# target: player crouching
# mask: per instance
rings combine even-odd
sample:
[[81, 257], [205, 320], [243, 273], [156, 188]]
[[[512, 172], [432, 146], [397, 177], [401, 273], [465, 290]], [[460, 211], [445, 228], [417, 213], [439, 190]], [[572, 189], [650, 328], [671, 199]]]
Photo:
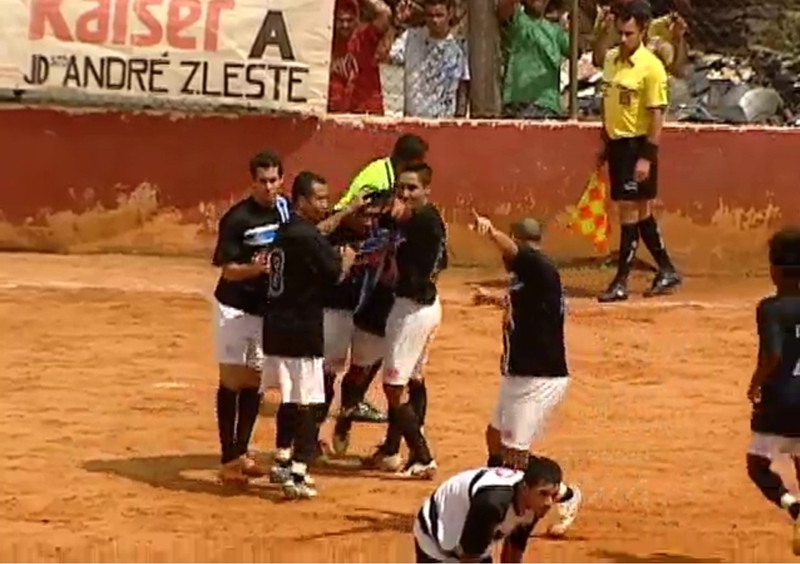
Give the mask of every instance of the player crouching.
[[757, 308], [757, 326], [759, 338], [759, 352], [758, 363], [748, 391], [748, 397], [753, 404], [751, 423], [752, 438], [747, 455], [748, 475], [768, 500], [788, 512], [793, 522], [793, 552], [800, 556], [800, 500], [789, 492], [779, 475], [772, 470], [772, 458], [776, 455], [790, 455], [793, 461], [798, 484], [800, 484], [800, 228], [789, 228], [777, 232], [769, 242], [770, 273], [776, 288], [775, 295], [762, 299]]
[[547, 458], [531, 456], [524, 469], [518, 471], [505, 468], [483, 468], [462, 472], [444, 482], [424, 503], [418, 514], [413, 527], [417, 562], [431, 563], [444, 562], [493, 562], [492, 553], [495, 545], [502, 542], [501, 563], [521, 562], [530, 536], [538, 521], [545, 516], [555, 502], [562, 479], [562, 470], [556, 462]]

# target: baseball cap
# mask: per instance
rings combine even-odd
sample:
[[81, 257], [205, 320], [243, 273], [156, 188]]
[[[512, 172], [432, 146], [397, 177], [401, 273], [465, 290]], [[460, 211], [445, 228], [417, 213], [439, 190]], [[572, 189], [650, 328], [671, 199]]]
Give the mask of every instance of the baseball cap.
[[531, 218], [526, 218], [511, 224], [511, 234], [515, 237], [521, 240], [528, 241], [539, 242], [542, 237], [542, 226], [538, 220]]

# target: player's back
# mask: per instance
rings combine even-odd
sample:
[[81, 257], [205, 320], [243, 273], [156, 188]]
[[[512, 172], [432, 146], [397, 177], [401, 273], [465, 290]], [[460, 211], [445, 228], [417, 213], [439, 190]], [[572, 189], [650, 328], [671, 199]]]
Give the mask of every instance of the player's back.
[[800, 437], [800, 296], [785, 296], [777, 295], [766, 298], [759, 303], [757, 316], [760, 339], [760, 354], [767, 352], [780, 358], [772, 373], [768, 375], [761, 389], [761, 400], [754, 408], [751, 430], [761, 433], [793, 437]]

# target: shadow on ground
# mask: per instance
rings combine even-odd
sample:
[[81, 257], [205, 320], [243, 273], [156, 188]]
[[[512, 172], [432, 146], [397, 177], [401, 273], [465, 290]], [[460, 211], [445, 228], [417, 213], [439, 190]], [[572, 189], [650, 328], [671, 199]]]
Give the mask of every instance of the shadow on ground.
[[[216, 478], [216, 471], [219, 467], [219, 456], [207, 454], [187, 454], [185, 455], [166, 455], [147, 457], [135, 457], [120, 459], [101, 459], [85, 461], [82, 465], [83, 470], [93, 473], [102, 473], [135, 481], [157, 488], [180, 492], [212, 494], [225, 497], [241, 495], [250, 495], [276, 501], [281, 500], [280, 489], [266, 483], [252, 482], [245, 488], [237, 488], [220, 484]], [[186, 473], [201, 473], [196, 478]]]
[[415, 515], [385, 510], [358, 508], [352, 513], [344, 516], [344, 520], [354, 525], [340, 530], [303, 536], [296, 540], [301, 541], [309, 541], [345, 537], [351, 535], [367, 533], [396, 532], [408, 534], [412, 531]]
[[716, 558], [695, 557], [683, 554], [667, 553], [654, 553], [647, 555], [629, 553], [624, 551], [597, 550], [589, 554], [603, 560], [614, 562], [635, 563], [648, 563], [661, 564], [684, 563], [697, 564], [722, 562], [723, 560]]

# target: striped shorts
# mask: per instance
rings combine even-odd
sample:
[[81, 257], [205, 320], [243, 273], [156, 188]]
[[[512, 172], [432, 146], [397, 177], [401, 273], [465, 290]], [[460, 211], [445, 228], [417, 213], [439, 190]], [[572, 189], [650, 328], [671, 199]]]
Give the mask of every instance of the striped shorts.
[[515, 450], [528, 451], [533, 442], [541, 436], [548, 418], [565, 397], [570, 381], [570, 377], [543, 377], [507, 376], [502, 377], [497, 405], [490, 425], [500, 432], [503, 446]]

